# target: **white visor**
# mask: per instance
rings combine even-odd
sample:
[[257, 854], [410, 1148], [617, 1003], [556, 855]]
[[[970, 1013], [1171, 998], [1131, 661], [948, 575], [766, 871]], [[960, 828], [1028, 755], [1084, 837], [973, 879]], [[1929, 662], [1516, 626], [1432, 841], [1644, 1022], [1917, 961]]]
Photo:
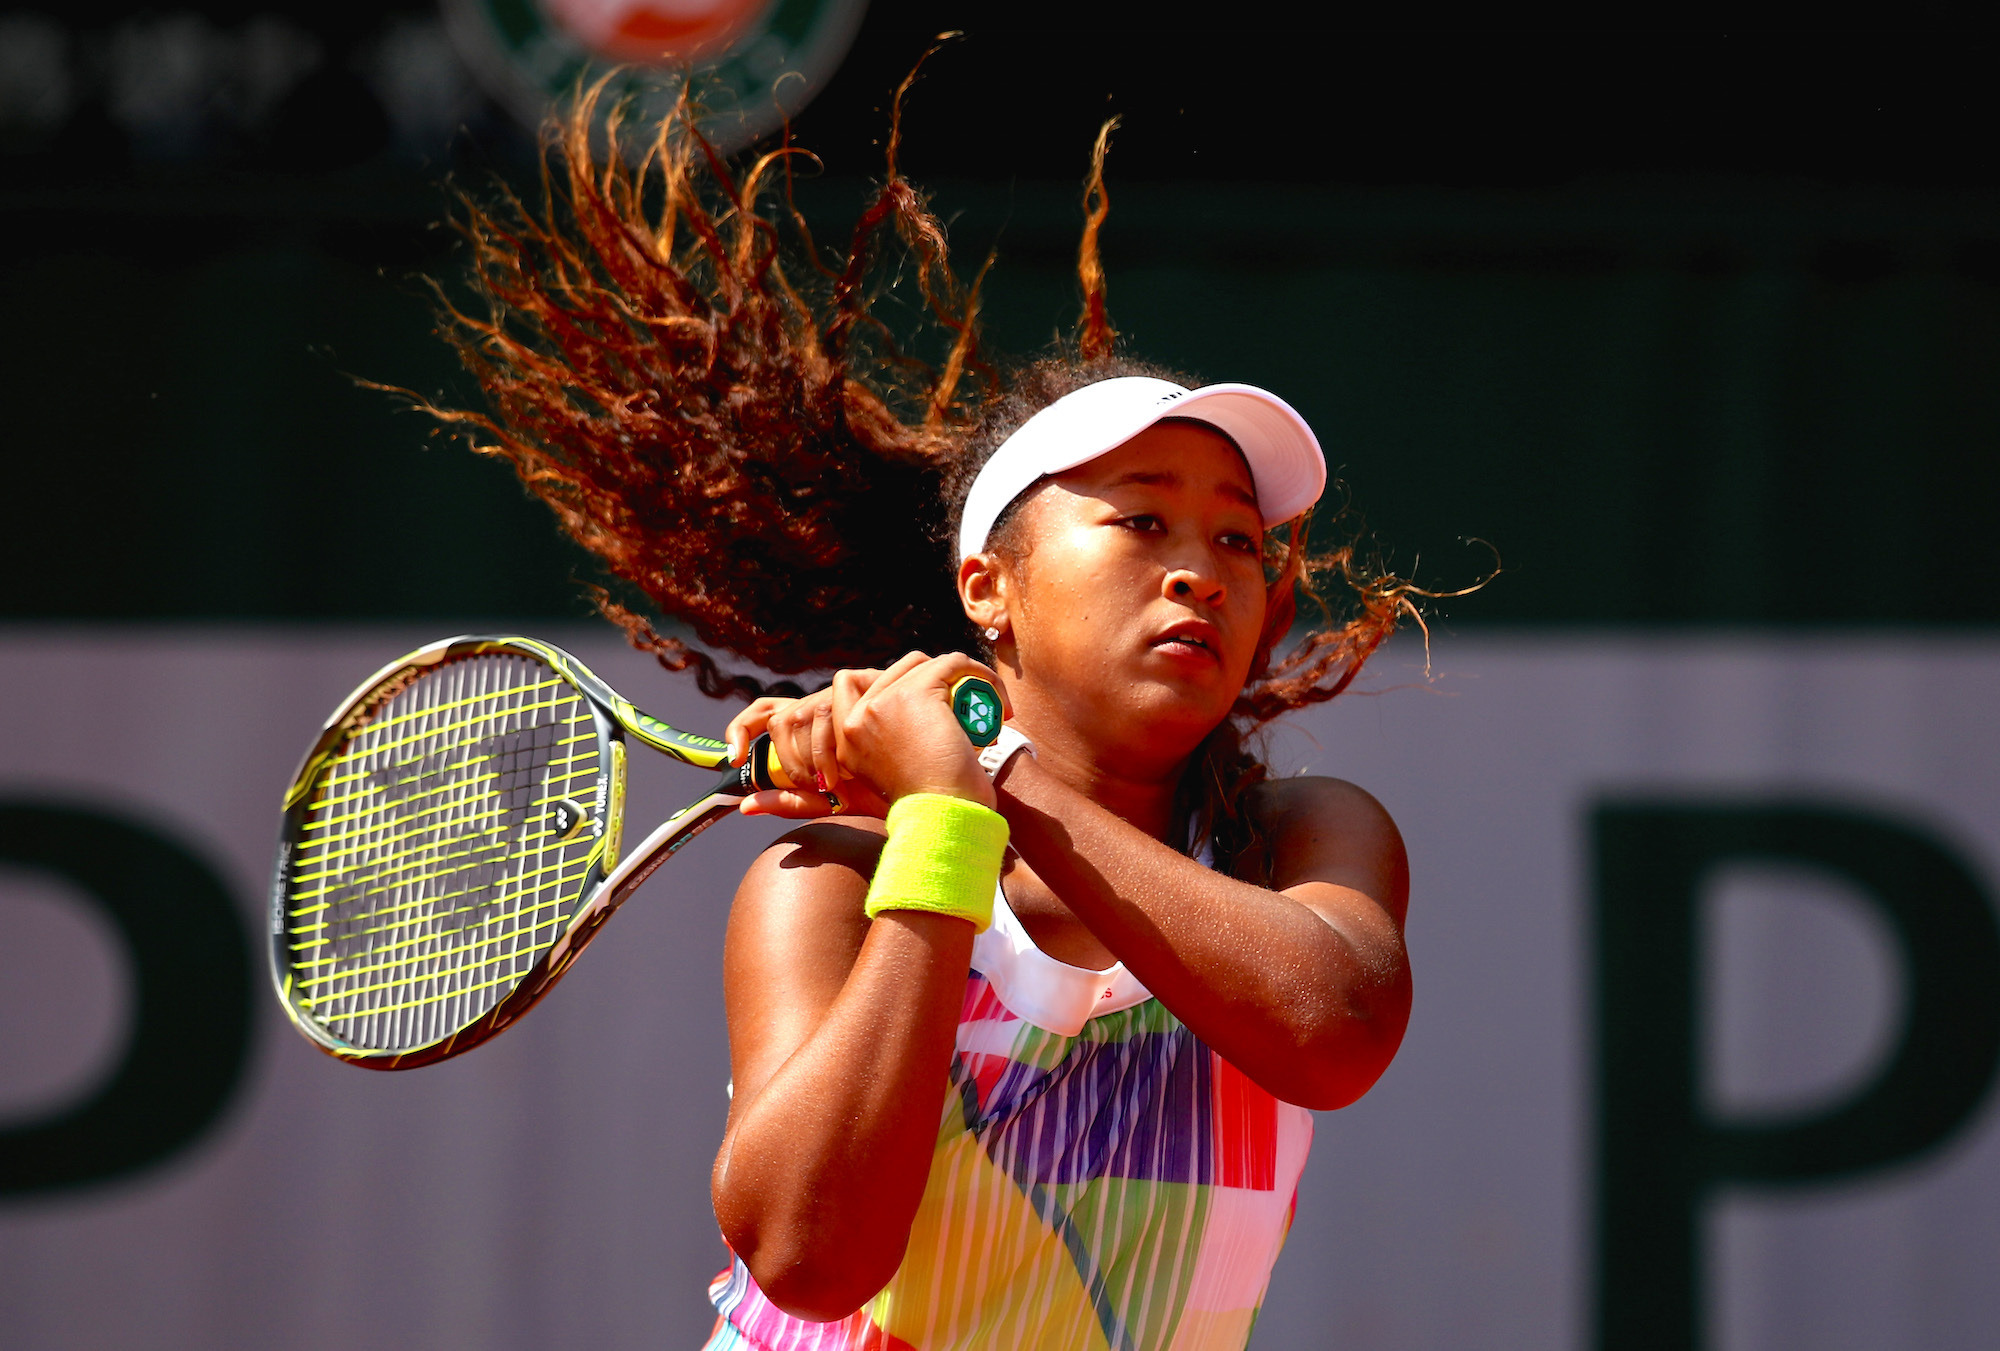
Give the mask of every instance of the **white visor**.
[[1319, 498], [1327, 478], [1324, 458], [1312, 430], [1295, 410], [1272, 393], [1244, 384], [1214, 384], [1191, 390], [1169, 381], [1141, 376], [1110, 378], [1076, 390], [1039, 411], [1012, 434], [979, 471], [966, 499], [959, 537], [960, 561], [984, 549], [994, 524], [1014, 500], [1044, 476], [1068, 470], [1103, 455], [1165, 418], [1189, 419], [1210, 425], [1232, 439], [1247, 461], [1264, 525], [1269, 528], [1299, 515]]

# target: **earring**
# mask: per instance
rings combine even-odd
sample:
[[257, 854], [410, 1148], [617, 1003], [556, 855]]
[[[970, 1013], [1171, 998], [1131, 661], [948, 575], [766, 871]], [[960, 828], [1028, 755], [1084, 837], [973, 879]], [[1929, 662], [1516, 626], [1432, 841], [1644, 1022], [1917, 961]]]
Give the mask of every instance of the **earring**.
[[1001, 635], [1001, 630], [995, 626], [988, 626], [983, 632], [985, 639], [990, 642], [998, 640]]

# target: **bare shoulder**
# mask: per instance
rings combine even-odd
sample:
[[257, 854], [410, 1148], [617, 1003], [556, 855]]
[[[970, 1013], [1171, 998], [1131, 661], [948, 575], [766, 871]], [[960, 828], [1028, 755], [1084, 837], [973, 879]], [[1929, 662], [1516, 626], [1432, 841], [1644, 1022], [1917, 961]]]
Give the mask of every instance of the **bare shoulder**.
[[749, 1100], [811, 1031], [843, 987], [868, 933], [863, 905], [885, 833], [880, 821], [855, 818], [815, 822], [788, 833], [760, 854], [739, 885], [730, 914], [724, 952], [724, 980], [737, 1104]]
[[867, 931], [863, 903], [887, 831], [881, 822], [867, 818], [816, 821], [787, 833], [761, 853], [738, 886], [731, 912], [726, 956], [731, 972], [777, 965], [816, 964], [831, 958], [844, 974]]
[[1303, 776], [1269, 780], [1255, 786], [1246, 797], [1246, 809], [1270, 847], [1272, 884], [1281, 889], [1304, 882], [1321, 881], [1363, 892], [1375, 900], [1400, 923], [1408, 894], [1408, 862], [1402, 836], [1390, 814], [1375, 797], [1351, 782], [1331, 777]]
[[884, 823], [872, 818], [857, 817], [814, 821], [779, 838], [760, 855], [747, 872], [737, 892], [737, 906], [773, 907], [801, 920], [842, 897], [865, 892], [874, 871], [887, 832]]
[[1246, 805], [1260, 829], [1274, 837], [1304, 832], [1309, 834], [1396, 831], [1395, 823], [1381, 803], [1359, 785], [1326, 775], [1268, 779], [1253, 786], [1246, 796]]

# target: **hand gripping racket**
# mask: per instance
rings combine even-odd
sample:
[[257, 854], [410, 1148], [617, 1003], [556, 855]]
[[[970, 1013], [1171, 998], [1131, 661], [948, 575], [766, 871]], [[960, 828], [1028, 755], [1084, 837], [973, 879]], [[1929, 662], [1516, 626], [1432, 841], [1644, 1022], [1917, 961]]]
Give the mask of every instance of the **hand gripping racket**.
[[[463, 1053], [506, 1028], [547, 993], [610, 914], [673, 853], [759, 788], [788, 787], [765, 736], [754, 742], [744, 767], [730, 767], [726, 743], [685, 733], [639, 710], [567, 653], [546, 643], [514, 636], [466, 636], [435, 642], [383, 668], [336, 709], [287, 793], [270, 917], [273, 976], [280, 999], [298, 1029], [321, 1049], [349, 1063], [377, 1069], [411, 1069]], [[720, 780], [620, 858], [627, 734], [676, 760], [723, 773]], [[1001, 728], [1001, 704], [991, 683], [971, 676], [952, 687], [952, 710], [975, 745], [989, 745]]]

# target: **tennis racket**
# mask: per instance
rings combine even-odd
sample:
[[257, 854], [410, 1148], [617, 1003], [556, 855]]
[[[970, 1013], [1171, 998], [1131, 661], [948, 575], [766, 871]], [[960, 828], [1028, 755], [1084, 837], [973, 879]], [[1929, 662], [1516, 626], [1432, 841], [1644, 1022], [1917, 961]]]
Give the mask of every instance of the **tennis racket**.
[[[465, 1052], [508, 1027], [546, 994], [614, 910], [672, 854], [758, 789], [789, 787], [765, 736], [757, 739], [743, 767], [731, 767], [725, 742], [683, 732], [639, 710], [570, 655], [547, 643], [515, 636], [467, 636], [435, 642], [388, 665], [341, 704], [308, 754], [285, 797], [283, 829], [270, 905], [272, 971], [279, 998], [296, 1027], [319, 1048], [348, 1063], [384, 1070], [416, 1068]], [[719, 780], [621, 857], [627, 735], [675, 760], [722, 773]], [[988, 745], [1001, 730], [1001, 701], [990, 682], [969, 676], [951, 689], [953, 711], [974, 745]]]

